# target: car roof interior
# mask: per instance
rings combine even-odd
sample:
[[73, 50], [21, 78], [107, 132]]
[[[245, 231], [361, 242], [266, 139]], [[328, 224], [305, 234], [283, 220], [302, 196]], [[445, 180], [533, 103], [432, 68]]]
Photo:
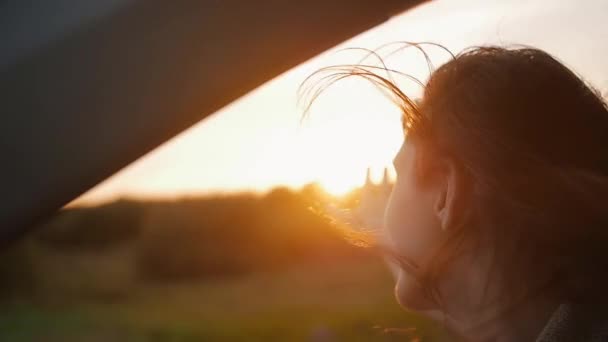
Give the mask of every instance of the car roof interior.
[[244, 0], [210, 1], [173, 0], [170, 6], [163, 0], [29, 1], [10, 0], [0, 3], [0, 35], [4, 43], [0, 57], [0, 94], [4, 108], [0, 152], [4, 160], [0, 178], [0, 187], [5, 192], [0, 209], [0, 243], [6, 243], [21, 235], [35, 223], [53, 213], [87, 190], [167, 140], [273, 77], [335, 45], [421, 2], [417, 0], [254, 1]]

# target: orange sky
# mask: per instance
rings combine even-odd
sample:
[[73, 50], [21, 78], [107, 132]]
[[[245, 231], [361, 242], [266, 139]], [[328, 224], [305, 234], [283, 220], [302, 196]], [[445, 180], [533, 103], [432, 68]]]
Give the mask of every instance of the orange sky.
[[[75, 203], [91, 203], [109, 200], [122, 196], [178, 196], [184, 194], [247, 190], [262, 191], [278, 185], [297, 187], [316, 180], [332, 193], [340, 193], [362, 184], [368, 165], [378, 177], [383, 167], [389, 165], [403, 138], [397, 110], [380, 94], [363, 81], [347, 81], [332, 88], [316, 102], [308, 120], [300, 122], [302, 107], [297, 106], [296, 92], [300, 83], [313, 71], [332, 64], [356, 62], [362, 53], [348, 52], [336, 53], [337, 47], [277, 77], [216, 113], [137, 161], [79, 198]], [[386, 43], [398, 41], [432, 41], [445, 45], [456, 53], [469, 45], [522, 43], [540, 47], [555, 55], [601, 89], [605, 88], [608, 65], [604, 62], [608, 46], [608, 28], [603, 15], [608, 12], [608, 2], [601, 0], [574, 1], [524, 0], [499, 1], [483, 0], [436, 0], [397, 17], [338, 46], [374, 48]], [[422, 58], [414, 52], [406, 52], [390, 59], [390, 67], [424, 78], [426, 67]], [[417, 89], [405, 81], [400, 84], [412, 95]], [[431, 49], [432, 55], [439, 65], [445, 56]]]

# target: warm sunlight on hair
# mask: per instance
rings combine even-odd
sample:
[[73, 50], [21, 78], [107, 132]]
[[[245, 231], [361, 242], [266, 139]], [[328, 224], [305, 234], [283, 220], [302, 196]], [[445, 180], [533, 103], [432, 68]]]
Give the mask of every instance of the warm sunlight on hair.
[[[318, 150], [336, 149], [335, 153], [329, 155], [327, 160], [316, 159], [316, 163], [328, 166], [319, 172], [320, 182], [327, 190], [335, 194], [341, 194], [362, 184], [362, 171], [368, 167], [377, 168], [388, 167], [403, 139], [403, 129], [410, 127], [418, 118], [416, 99], [424, 88], [423, 80], [429, 76], [434, 67], [427, 50], [438, 50], [445, 55], [453, 56], [450, 51], [438, 44], [427, 42], [420, 43], [396, 42], [383, 45], [374, 50], [362, 48], [347, 48], [337, 53], [349, 53], [355, 62], [351, 63], [330, 64], [311, 73], [303, 82], [298, 92], [300, 103], [303, 107], [303, 122], [316, 119], [311, 126], [315, 129], [323, 128], [329, 130], [325, 135], [317, 133], [310, 136], [311, 140], [307, 146], [318, 145]], [[411, 68], [416, 60], [427, 64], [426, 72], [411, 74], [397, 71], [404, 66], [392, 61], [405, 62]], [[413, 96], [405, 95], [404, 90]], [[382, 151], [389, 152], [387, 156]]]
[[390, 167], [392, 159], [403, 141], [403, 133], [400, 121], [400, 110], [363, 79], [346, 80], [327, 89], [322, 96], [318, 97], [307, 116], [302, 122], [301, 133], [303, 152], [303, 157], [309, 160], [305, 163], [310, 166], [302, 171], [314, 176], [321, 186], [333, 195], [342, 195], [364, 184], [367, 169], [371, 167], [373, 175], [381, 175], [384, 167]]

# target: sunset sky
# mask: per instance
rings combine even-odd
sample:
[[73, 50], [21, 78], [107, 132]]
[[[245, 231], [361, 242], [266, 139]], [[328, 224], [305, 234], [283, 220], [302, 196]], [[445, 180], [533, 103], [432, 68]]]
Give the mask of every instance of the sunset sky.
[[[398, 16], [279, 76], [219, 111], [137, 161], [75, 201], [80, 204], [111, 200], [123, 196], [176, 196], [223, 191], [263, 191], [278, 185], [297, 187], [316, 180], [330, 192], [339, 194], [363, 183], [368, 165], [378, 177], [385, 166], [389, 165], [403, 138], [397, 109], [372, 87], [363, 81], [350, 80], [329, 89], [314, 105], [307, 120], [301, 121], [302, 106], [298, 106], [296, 94], [299, 84], [312, 72], [327, 65], [357, 62], [363, 53], [353, 51], [337, 52], [340, 48], [351, 47], [375, 48], [383, 44], [400, 41], [430, 41], [442, 44], [455, 52], [472, 45], [501, 44], [528, 44], [544, 49], [556, 56], [602, 91], [608, 88], [606, 53], [608, 53], [608, 24], [605, 19], [608, 12], [608, 1], [600, 0], [559, 1], [549, 0], [526, 1], [522, 0], [436, 0]], [[412, 50], [398, 54], [389, 60], [389, 66], [424, 79], [427, 75], [423, 57]], [[404, 80], [398, 80], [407, 93], [414, 95], [420, 90]], [[437, 65], [447, 57], [436, 49], [428, 49]]]

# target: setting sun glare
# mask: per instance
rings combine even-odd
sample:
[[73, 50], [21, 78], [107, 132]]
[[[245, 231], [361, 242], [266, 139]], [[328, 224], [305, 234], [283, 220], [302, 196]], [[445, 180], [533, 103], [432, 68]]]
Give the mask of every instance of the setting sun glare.
[[169, 197], [214, 192], [252, 191], [257, 192], [266, 191], [277, 186], [287, 186], [294, 189], [316, 182], [333, 195], [342, 195], [362, 185], [368, 168], [379, 175], [385, 167], [390, 167], [392, 159], [401, 144], [403, 137], [398, 108], [367, 80], [353, 77], [334, 84], [323, 92], [304, 115], [309, 98], [298, 98], [298, 88], [306, 78], [321, 67], [332, 64], [352, 63], [366, 53], [357, 50], [348, 57], [333, 50], [274, 79], [224, 108], [208, 119], [196, 125], [134, 163], [82, 197], [76, 203], [105, 201], [119, 196], [156, 197]]
[[[399, 109], [368, 82], [356, 77], [342, 80], [328, 88], [315, 100], [306, 117], [302, 118], [307, 99], [298, 102], [298, 87], [315, 71], [332, 65], [357, 64], [365, 54], [365, 50], [343, 50], [347, 48], [362, 48], [375, 49], [387, 43], [405, 41], [440, 43], [456, 54], [468, 46], [494, 44], [507, 45], [512, 42], [533, 45], [560, 56], [569, 66], [595, 84], [606, 85], [602, 64], [588, 57], [604, 54], [595, 44], [589, 44], [603, 39], [593, 25], [603, 18], [588, 19], [588, 15], [601, 16], [601, 11], [575, 12], [579, 5], [551, 3], [553, 15], [547, 16], [545, 2], [487, 1], [468, 5], [464, 2], [439, 0], [426, 3], [396, 17], [280, 75], [232, 103], [135, 162], [84, 195], [73, 203], [95, 203], [123, 197], [171, 197], [222, 192], [264, 192], [280, 185], [296, 189], [313, 182], [319, 184], [331, 194], [340, 195], [364, 183], [366, 171], [370, 167], [374, 176], [381, 175], [383, 168], [389, 166], [403, 139]], [[407, 53], [391, 56], [389, 67], [416, 77], [424, 84], [430, 70], [421, 53], [409, 48]], [[588, 39], [572, 41], [565, 48], [562, 37], [568, 36], [568, 27], [563, 25], [563, 18], [571, 19], [571, 13], [580, 13], [577, 24], [589, 31]], [[400, 89], [410, 97], [419, 98], [421, 89], [412, 82], [398, 79]], [[434, 67], [441, 65], [449, 56], [443, 51], [426, 46]], [[365, 63], [381, 65], [372, 55]], [[579, 50], [594, 52], [581, 57]]]

